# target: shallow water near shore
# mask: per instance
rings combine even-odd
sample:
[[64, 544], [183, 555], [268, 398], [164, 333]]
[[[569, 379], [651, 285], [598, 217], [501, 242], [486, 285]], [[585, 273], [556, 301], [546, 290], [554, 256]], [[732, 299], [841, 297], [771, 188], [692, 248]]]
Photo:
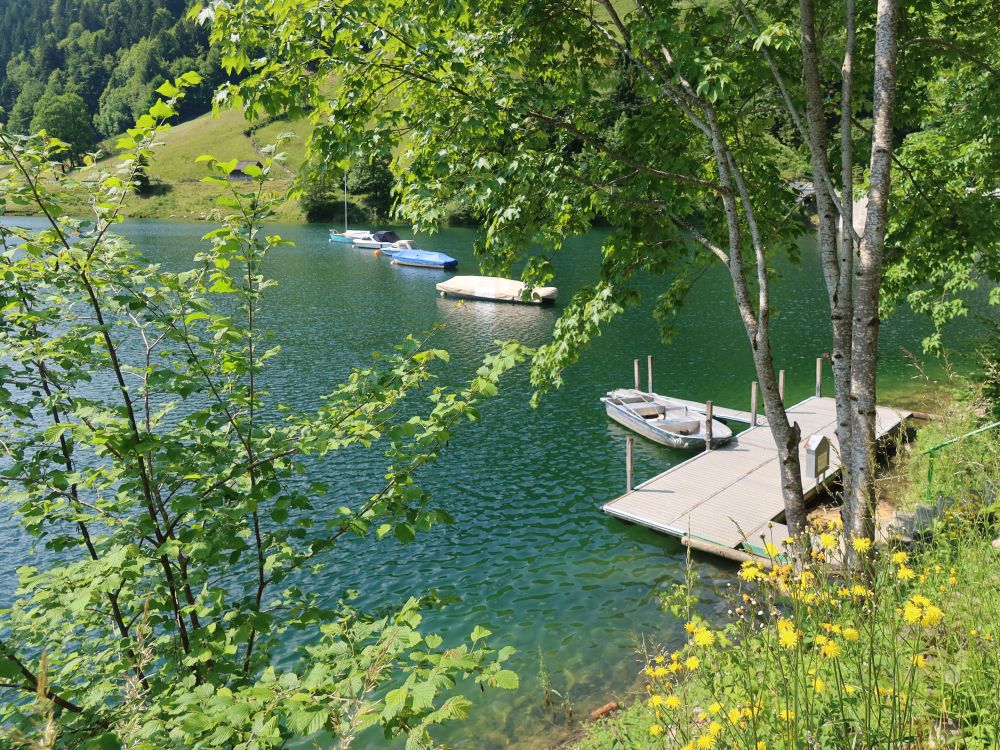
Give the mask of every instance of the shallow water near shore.
[[[682, 641], [681, 627], [658, 609], [656, 591], [684, 580], [685, 553], [677, 540], [608, 518], [598, 507], [624, 490], [624, 430], [607, 420], [598, 398], [611, 388], [632, 385], [632, 358], [654, 357], [656, 391], [738, 408], [748, 408], [753, 365], [724, 270], [718, 267], [695, 284], [671, 345], [665, 346], [649, 313], [662, 280], [638, 281], [644, 303], [617, 319], [565, 375], [565, 385], [532, 410], [526, 365], [507, 379], [499, 396], [483, 406], [481, 424], [463, 426], [440, 461], [423, 474], [422, 483], [455, 518], [454, 525], [436, 527], [413, 542], [349, 540], [336, 549], [334, 564], [313, 587], [332, 598], [349, 587], [360, 591], [362, 606], [383, 606], [432, 589], [455, 603], [426, 615], [424, 631], [441, 633], [447, 643], [466, 638], [476, 624], [492, 629], [491, 644], [517, 647], [511, 666], [522, 678], [519, 691], [469, 691], [474, 703], [471, 719], [439, 731], [438, 738], [457, 748], [536, 747], [565, 730], [568, 705], [577, 719], [633, 686], [639, 669], [635, 645], [643, 639], [670, 645]], [[269, 292], [261, 319], [283, 349], [263, 379], [272, 401], [307, 410], [375, 351], [387, 351], [408, 333], [420, 334], [443, 322], [433, 346], [449, 350], [452, 361], [439, 370], [441, 383], [456, 386], [471, 376], [496, 339], [517, 338], [533, 346], [546, 342], [562, 306], [579, 287], [596, 279], [602, 231], [575, 240], [554, 259], [561, 302], [552, 308], [440, 299], [433, 286], [451, 273], [393, 266], [386, 257], [328, 242], [325, 226], [279, 226], [274, 229], [297, 245], [273, 254], [265, 271], [279, 283]], [[779, 261], [781, 277], [774, 282], [773, 346], [777, 365], [787, 371], [786, 397], [791, 404], [813, 394], [815, 357], [829, 349], [828, 312], [815, 246], [804, 238], [800, 265]], [[904, 350], [918, 353], [928, 325], [902, 312], [883, 324], [880, 364], [881, 400], [904, 404], [919, 375]], [[358, 505], [378, 488], [385, 466], [380, 453], [353, 451], [314, 462], [310, 471], [332, 487], [323, 507], [331, 514], [342, 504]], [[133, 220], [120, 229], [150, 259], [174, 270], [188, 266], [208, 225]], [[7, 551], [0, 566], [0, 606], [10, 601], [14, 569], [25, 561], [29, 545], [3, 511], [0, 534]], [[732, 566], [698, 554], [694, 557], [706, 616], [723, 614], [724, 605], [714, 592], [731, 580]], [[458, 258], [460, 274], [476, 273], [472, 230], [448, 229], [417, 244]], [[689, 456], [639, 439], [636, 444], [636, 477], [640, 482]], [[953, 347], [973, 334], [972, 323], [950, 332]], [[559, 696], [546, 708], [541, 672]], [[357, 747], [384, 747], [381, 734], [360, 739]], [[8, 220], [32, 227], [38, 220]]]

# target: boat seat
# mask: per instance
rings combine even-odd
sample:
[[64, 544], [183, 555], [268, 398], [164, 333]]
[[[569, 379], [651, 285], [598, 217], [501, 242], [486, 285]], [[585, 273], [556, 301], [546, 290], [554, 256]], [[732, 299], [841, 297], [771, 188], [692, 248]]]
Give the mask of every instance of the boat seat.
[[666, 422], [661, 426], [670, 431], [683, 435], [693, 435], [699, 433], [701, 429], [701, 421], [696, 419]]
[[632, 411], [643, 418], [650, 419], [659, 419], [663, 412], [663, 408], [654, 404], [632, 407]]

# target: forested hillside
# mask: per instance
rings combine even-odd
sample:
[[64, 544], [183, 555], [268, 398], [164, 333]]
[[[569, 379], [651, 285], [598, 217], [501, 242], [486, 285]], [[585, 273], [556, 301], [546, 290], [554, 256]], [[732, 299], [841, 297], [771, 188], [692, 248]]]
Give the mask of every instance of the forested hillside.
[[0, 102], [0, 117], [15, 131], [46, 129], [73, 144], [75, 150], [83, 151], [102, 137], [120, 132], [151, 104], [157, 85], [190, 69], [201, 73], [206, 82], [184, 100], [184, 119], [208, 110], [213, 89], [222, 75], [209, 47], [206, 31], [184, 18], [186, 0], [0, 0]]

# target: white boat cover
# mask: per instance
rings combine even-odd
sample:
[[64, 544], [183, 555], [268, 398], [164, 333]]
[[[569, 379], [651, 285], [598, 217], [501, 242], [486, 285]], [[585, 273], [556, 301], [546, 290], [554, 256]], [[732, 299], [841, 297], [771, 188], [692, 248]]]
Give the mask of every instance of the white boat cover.
[[466, 298], [536, 304], [554, 301], [557, 296], [557, 287], [533, 287], [530, 300], [522, 299], [521, 295], [525, 287], [523, 282], [516, 280], [496, 277], [474, 276], [456, 276], [435, 286], [440, 293]]

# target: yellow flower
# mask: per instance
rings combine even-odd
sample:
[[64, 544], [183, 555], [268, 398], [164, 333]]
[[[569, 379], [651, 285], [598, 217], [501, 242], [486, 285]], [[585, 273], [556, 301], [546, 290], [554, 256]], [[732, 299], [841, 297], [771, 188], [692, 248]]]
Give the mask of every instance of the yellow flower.
[[652, 676], [655, 678], [661, 679], [667, 676], [668, 670], [663, 666], [656, 666], [653, 670]]
[[716, 738], [709, 734], [704, 734], [697, 739], [696, 746], [699, 750], [710, 750], [716, 745]]
[[682, 669], [682, 665], [677, 662], [673, 662], [666, 668], [670, 674], [675, 674]]
[[851, 627], [847, 627], [843, 629], [842, 633], [845, 640], [854, 642], [859, 640], [859, 632], [855, 628]]
[[712, 704], [708, 708], [708, 713], [711, 715], [715, 715], [722, 711], [722, 705], [717, 702]]
[[954, 576], [950, 576], [948, 579], [948, 584], [952, 586], [956, 586], [958, 583], [958, 579]]
[[851, 695], [856, 691], [856, 687], [850, 684], [845, 684], [844, 686], [844, 690], [847, 695]]
[[663, 664], [665, 660], [665, 657], [661, 654], [662, 655], [657, 655], [654, 660], [657, 664]]
[[654, 724], [649, 727], [649, 735], [655, 737], [660, 736], [663, 732], [663, 728], [658, 724]]
[[656, 694], [652, 695], [648, 702], [650, 706], [654, 708], [663, 704], [664, 700], [661, 695]]
[[743, 712], [740, 710], [735, 708], [727, 711], [727, 717], [731, 724], [738, 724], [743, 718]]
[[794, 712], [786, 710], [782, 710], [778, 715], [779, 718], [784, 721], [793, 721], [796, 716]]
[[682, 705], [682, 701], [675, 695], [668, 695], [664, 702], [664, 706], [670, 710], [675, 710]]
[[708, 734], [716, 739], [723, 731], [723, 727], [718, 721], [713, 721], [709, 726], [708, 730]]
[[921, 624], [928, 627], [933, 627], [940, 623], [943, 618], [943, 613], [941, 609], [934, 605], [930, 605], [924, 608], [923, 615], [921, 619]]
[[696, 656], [692, 656], [687, 659], [684, 663], [684, 665], [688, 670], [693, 671], [697, 669], [700, 665], [700, 659]]
[[827, 533], [822, 533], [819, 537], [820, 546], [827, 550], [832, 550], [836, 548], [837, 544], [837, 539], [833, 534]]
[[914, 623], [920, 620], [922, 613], [922, 609], [911, 601], [908, 601], [904, 607], [903, 614], [904, 619], [909, 623]]
[[910, 568], [905, 565], [900, 565], [897, 572], [897, 576], [900, 580], [905, 581], [912, 580], [915, 576], [915, 572]]
[[684, 627], [686, 632], [690, 634], [694, 633], [697, 630], [698, 626], [694, 621], [688, 621]]
[[758, 741], [755, 750], [767, 750], [766, 742], [762, 741]]
[[690, 741], [684, 745], [681, 749], [682, 750], [695, 750], [695, 743], [692, 741]]
[[897, 551], [891, 555], [892, 562], [898, 565], [904, 565], [908, 560], [908, 554], [904, 551]]
[[835, 641], [831, 640], [821, 647], [821, 653], [826, 658], [833, 659], [840, 655], [841, 652], [838, 644]]
[[922, 668], [926, 666], [926, 658], [923, 654], [919, 654], [914, 657], [913, 661], [914, 665], [918, 668]]
[[790, 620], [784, 619], [780, 619], [777, 624], [780, 645], [786, 648], [793, 648], [798, 642], [799, 638], [794, 625]]
[[694, 636], [694, 643], [699, 646], [711, 646], [715, 640], [715, 636], [709, 629], [702, 627], [695, 631]]
[[753, 562], [745, 562], [741, 567], [738, 576], [743, 580], [749, 582], [764, 577], [762, 569]]
[[865, 537], [852, 537], [851, 543], [853, 548], [857, 554], [862, 555], [866, 554], [871, 549], [872, 543], [872, 539]]
[[822, 693], [826, 687], [826, 683], [819, 677], [815, 677], [813, 685], [814, 691], [817, 693]]
[[780, 550], [777, 546], [769, 542], [764, 544], [764, 548], [767, 554], [772, 558], [776, 557], [780, 554]]

